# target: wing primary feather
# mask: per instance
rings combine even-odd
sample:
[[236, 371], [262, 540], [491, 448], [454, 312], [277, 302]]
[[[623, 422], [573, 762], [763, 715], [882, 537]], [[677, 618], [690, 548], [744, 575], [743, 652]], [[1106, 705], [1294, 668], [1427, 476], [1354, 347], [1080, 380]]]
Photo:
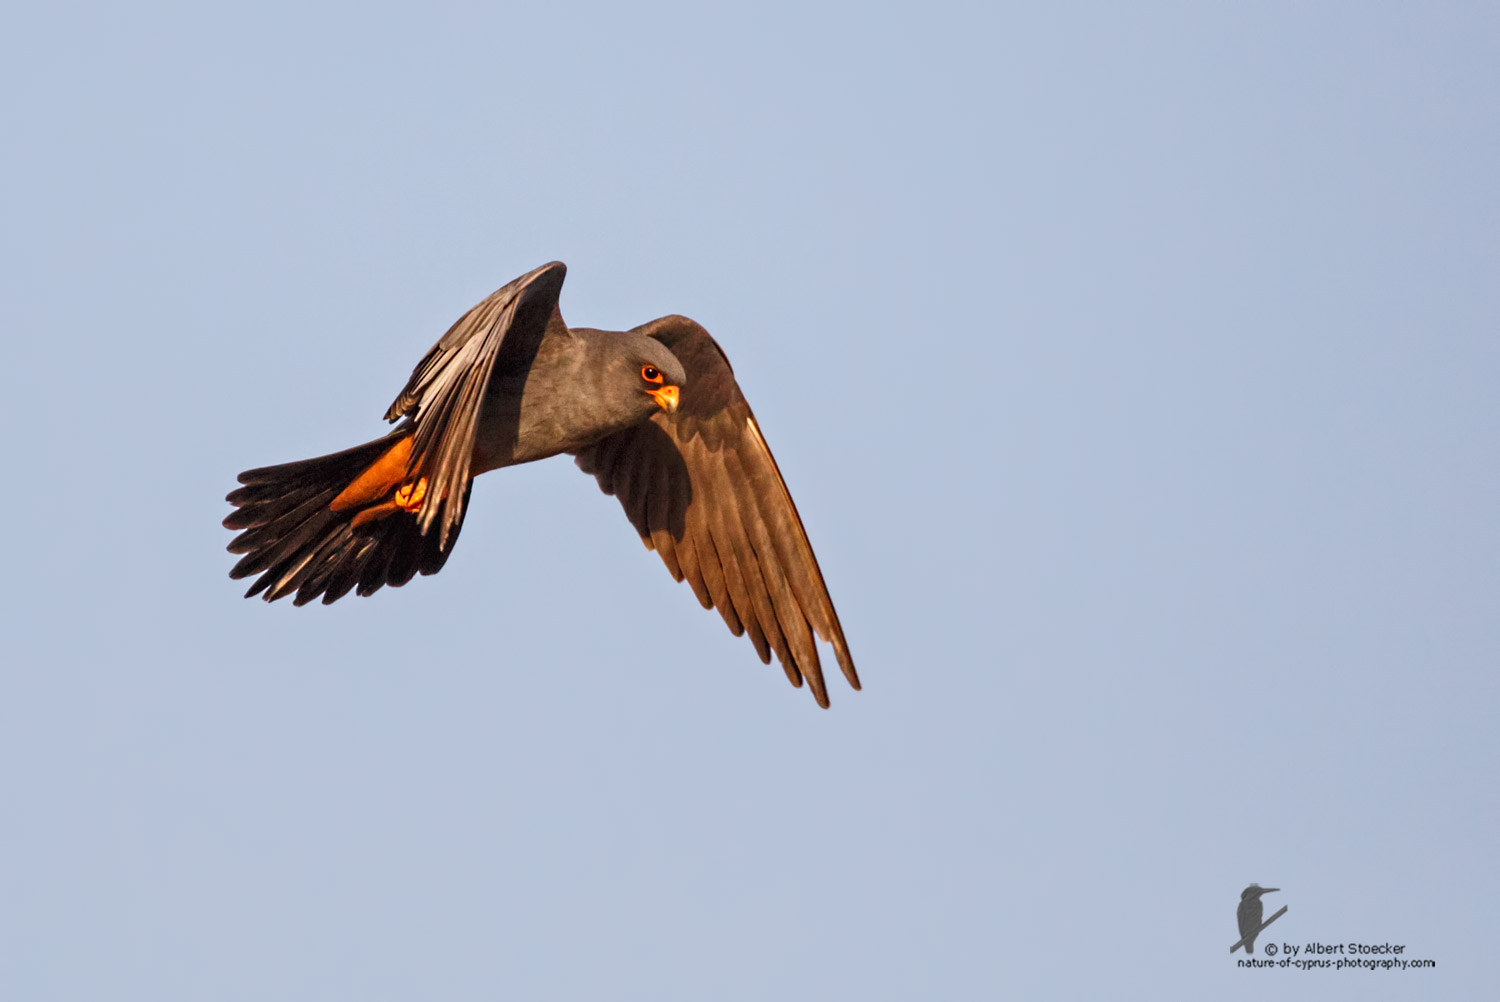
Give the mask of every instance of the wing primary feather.
[[670, 530], [670, 512], [673, 487], [671, 470], [665, 463], [657, 462], [653, 467], [647, 498], [646, 522], [651, 543], [676, 581], [684, 581], [684, 575]]
[[[753, 493], [747, 496], [742, 491], [738, 496], [747, 503], [740, 511], [742, 525], [755, 552], [755, 561], [759, 576], [784, 641], [776, 651], [789, 676], [796, 672], [807, 679], [820, 705], [826, 705], [827, 694], [817, 649], [803, 609], [785, 576], [777, 550], [763, 521]], [[749, 485], [753, 483], [735, 450], [725, 450], [723, 455], [727, 477], [732, 483]]]
[[640, 534], [644, 534], [643, 528], [636, 514], [636, 500], [633, 489], [633, 485], [643, 463], [647, 461], [644, 457], [638, 455], [630, 462], [618, 464], [613, 471], [610, 492], [617, 498], [633, 528]]
[[[773, 604], [770, 585], [747, 532], [741, 513], [736, 506], [730, 506], [724, 518], [734, 550], [736, 564], [765, 646], [773, 653], [791, 679], [801, 674], [797, 661], [788, 646], [781, 629], [780, 618]], [[719, 488], [729, 490], [728, 479], [721, 471]], [[769, 663], [769, 654], [758, 644], [757, 649], [764, 663]]]
[[745, 629], [737, 614], [734, 604], [730, 595], [724, 561], [719, 554], [711, 533], [705, 524], [695, 539], [695, 547], [703, 559], [700, 564], [705, 574], [705, 581], [712, 597], [713, 606], [718, 610], [732, 634], [737, 637], [744, 635]]
[[[424, 536], [436, 526], [438, 550], [447, 551], [462, 520], [478, 419], [501, 349], [519, 339], [518, 355], [534, 354], [554, 311], [566, 268], [556, 261], [537, 269], [497, 290], [454, 323], [417, 365], [405, 387], [387, 411], [387, 420], [410, 418], [415, 430], [407, 475], [427, 477], [428, 491], [418, 512], [418, 527]], [[415, 566], [424, 570], [433, 563], [424, 550], [417, 553]], [[404, 573], [412, 554], [402, 549], [397, 569]], [[369, 587], [371, 570], [361, 574], [360, 588]], [[518, 322], [525, 306], [525, 322]]]
[[766, 475], [755, 478], [761, 489], [754, 492], [757, 505], [763, 514], [781, 512], [780, 517], [770, 516], [777, 529], [772, 534], [786, 566], [795, 570], [790, 579], [800, 605], [808, 614], [809, 624], [818, 636], [833, 646], [837, 663], [851, 687], [859, 691], [861, 685], [836, 612], [801, 518], [774, 457], [753, 415], [745, 405], [744, 428], [755, 455], [766, 469]]
[[722, 351], [704, 329], [683, 317], [666, 317], [635, 329], [671, 348], [687, 372], [681, 405], [673, 414], [654, 414], [648, 423], [610, 437], [580, 452], [576, 460], [583, 471], [594, 475], [603, 492], [616, 496], [628, 520], [676, 580], [686, 580], [702, 606], [716, 608], [733, 634], [747, 636], [763, 663], [774, 653], [791, 683], [807, 683], [820, 706], [829, 705], [818, 640], [828, 643], [852, 688], [861, 688], [833, 603], [791, 495]]
[[751, 601], [737, 557], [735, 542], [723, 512], [716, 508], [714, 512], [713, 536], [723, 570], [726, 584], [737, 616], [763, 663], [770, 663], [770, 650]]

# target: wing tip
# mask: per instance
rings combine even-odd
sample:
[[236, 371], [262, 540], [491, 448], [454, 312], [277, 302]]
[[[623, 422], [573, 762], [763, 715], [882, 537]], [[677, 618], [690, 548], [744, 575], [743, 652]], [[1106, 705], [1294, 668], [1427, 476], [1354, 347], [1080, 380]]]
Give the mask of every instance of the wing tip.
[[836, 659], [846, 680], [853, 690], [862, 691], [862, 685], [852, 658], [840, 630], [834, 645]]

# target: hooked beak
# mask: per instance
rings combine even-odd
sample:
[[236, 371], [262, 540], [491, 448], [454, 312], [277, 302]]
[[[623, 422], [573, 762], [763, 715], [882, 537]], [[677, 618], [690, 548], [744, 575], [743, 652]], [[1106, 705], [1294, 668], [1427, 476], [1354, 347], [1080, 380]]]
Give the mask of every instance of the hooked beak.
[[679, 387], [675, 385], [666, 385], [648, 392], [655, 400], [660, 408], [668, 413], [672, 413], [677, 410], [679, 403]]

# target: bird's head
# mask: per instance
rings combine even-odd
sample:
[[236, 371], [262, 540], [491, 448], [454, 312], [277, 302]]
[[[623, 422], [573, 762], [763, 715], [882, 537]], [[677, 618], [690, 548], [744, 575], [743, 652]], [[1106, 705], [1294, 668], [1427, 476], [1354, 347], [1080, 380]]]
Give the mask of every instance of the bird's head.
[[1276, 888], [1263, 888], [1253, 883], [1242, 891], [1242, 901], [1257, 898], [1266, 893], [1271, 893], [1280, 890]]
[[643, 417], [660, 410], [670, 413], [676, 411], [680, 401], [681, 388], [686, 382], [685, 368], [669, 348], [654, 339], [631, 332], [619, 334], [614, 355], [609, 366], [612, 390], [626, 396]]

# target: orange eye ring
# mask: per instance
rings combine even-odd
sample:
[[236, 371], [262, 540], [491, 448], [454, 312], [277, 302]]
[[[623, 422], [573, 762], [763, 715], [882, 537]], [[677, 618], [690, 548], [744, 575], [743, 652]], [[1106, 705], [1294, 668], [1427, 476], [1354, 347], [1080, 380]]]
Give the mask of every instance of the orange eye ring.
[[641, 375], [642, 379], [648, 382], [656, 384], [661, 384], [665, 381], [662, 373], [655, 366], [649, 365], [644, 365], [641, 370]]

